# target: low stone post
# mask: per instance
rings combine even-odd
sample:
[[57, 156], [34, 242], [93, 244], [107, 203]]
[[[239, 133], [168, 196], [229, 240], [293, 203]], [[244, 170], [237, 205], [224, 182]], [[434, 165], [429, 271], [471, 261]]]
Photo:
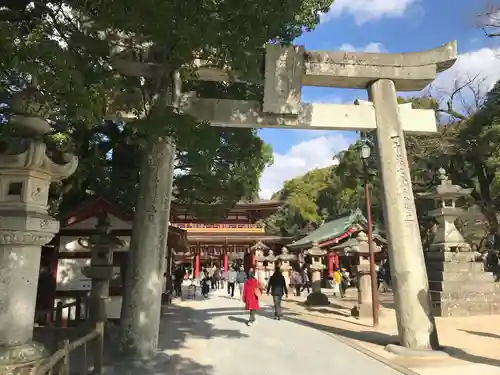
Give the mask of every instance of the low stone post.
[[372, 317], [372, 297], [371, 280], [369, 260], [366, 257], [360, 256], [360, 263], [357, 267], [358, 283], [358, 305], [355, 309], [358, 316], [362, 317]]
[[[49, 243], [59, 229], [59, 222], [47, 214], [48, 195], [50, 183], [69, 177], [77, 168], [78, 160], [75, 156], [65, 155], [63, 164], [56, 164], [47, 156], [43, 136], [51, 130], [49, 124], [40, 117], [13, 116], [11, 123], [13, 131], [10, 135], [4, 134], [7, 138], [0, 156], [0, 373], [19, 374], [23, 368], [34, 366], [45, 354], [43, 346], [32, 341], [41, 251], [41, 246]], [[24, 110], [26, 103], [33, 98], [21, 98], [21, 108], [13, 108]]]
[[264, 263], [265, 259], [266, 259], [264, 255], [263, 250], [257, 250], [255, 254], [256, 265], [255, 266], [255, 276], [259, 283], [264, 284], [265, 282], [265, 268]]
[[290, 272], [292, 268], [290, 265], [290, 261], [295, 259], [295, 256], [289, 253], [288, 249], [286, 247], [282, 247], [281, 252], [281, 253], [278, 257], [281, 263], [280, 267], [284, 277], [286, 281], [287, 286], [290, 285]]
[[266, 267], [268, 275], [274, 273], [276, 261], [278, 259], [274, 254], [273, 250], [269, 250], [269, 253], [267, 257], [266, 258], [267, 262], [267, 266]]
[[307, 304], [315, 306], [320, 306], [329, 305], [330, 303], [327, 296], [321, 292], [321, 278], [322, 272], [325, 268], [322, 262], [322, 257], [327, 253], [320, 248], [316, 242], [314, 242], [312, 247], [306, 252], [312, 257], [312, 263], [310, 267], [312, 272], [312, 293], [309, 294], [306, 301]]
[[114, 273], [113, 266], [113, 250], [123, 245], [122, 241], [114, 236], [110, 235], [111, 228], [108, 216], [106, 215], [98, 218], [98, 222], [96, 226], [96, 232], [89, 237], [88, 246], [92, 251], [90, 267], [84, 267], [82, 271], [84, 275], [92, 279], [92, 286], [90, 296], [90, 301], [89, 318], [94, 324], [98, 322], [103, 322], [107, 321], [106, 304], [109, 298], [109, 285]]
[[269, 250], [269, 247], [259, 240], [257, 243], [253, 245], [250, 249], [251, 253], [255, 255], [255, 278], [260, 282], [258, 283], [264, 284], [265, 280], [265, 268], [263, 263], [266, 259], [263, 252]]

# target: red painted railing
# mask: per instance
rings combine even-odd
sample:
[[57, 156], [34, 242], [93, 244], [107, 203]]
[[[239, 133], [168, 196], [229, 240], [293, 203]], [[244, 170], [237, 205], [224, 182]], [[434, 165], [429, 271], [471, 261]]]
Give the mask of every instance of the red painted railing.
[[234, 224], [230, 223], [212, 224], [190, 223], [173, 223], [172, 225], [177, 227], [186, 229], [190, 228], [197, 229], [248, 229], [263, 228], [263, 224]]

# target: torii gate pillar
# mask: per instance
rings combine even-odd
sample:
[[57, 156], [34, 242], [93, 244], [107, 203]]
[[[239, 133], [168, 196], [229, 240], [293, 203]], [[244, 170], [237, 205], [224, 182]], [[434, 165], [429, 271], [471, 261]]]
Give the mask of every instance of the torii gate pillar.
[[383, 187], [383, 202], [385, 225], [388, 235], [388, 244], [393, 282], [398, 331], [402, 346], [414, 349], [438, 349], [439, 345], [437, 333], [428, 295], [428, 282], [420, 233], [406, 151], [403, 131], [398, 109], [397, 97], [394, 82], [387, 79], [380, 79], [369, 86], [369, 95], [374, 104], [377, 125], [377, 151], [379, 158], [379, 165]]

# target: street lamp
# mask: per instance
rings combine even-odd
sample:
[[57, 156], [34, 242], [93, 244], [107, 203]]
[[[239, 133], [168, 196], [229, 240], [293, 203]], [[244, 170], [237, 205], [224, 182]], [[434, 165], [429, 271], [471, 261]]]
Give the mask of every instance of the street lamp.
[[364, 181], [364, 191], [367, 214], [367, 232], [369, 248], [369, 255], [370, 275], [371, 281], [372, 303], [373, 326], [378, 326], [379, 322], [379, 312], [378, 289], [376, 272], [375, 267], [375, 262], [373, 236], [372, 229], [373, 229], [371, 213], [371, 204], [369, 186], [369, 181], [368, 160], [371, 154], [371, 146], [366, 142], [364, 142], [361, 148], [361, 158], [363, 163]]

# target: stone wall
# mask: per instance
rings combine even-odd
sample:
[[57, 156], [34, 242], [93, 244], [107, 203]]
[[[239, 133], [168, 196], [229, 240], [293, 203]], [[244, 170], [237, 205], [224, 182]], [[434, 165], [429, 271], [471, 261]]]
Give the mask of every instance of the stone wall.
[[426, 261], [429, 284], [429, 291], [434, 315], [443, 317], [500, 314], [500, 283], [495, 281], [495, 276], [490, 272], [485, 271], [484, 263], [476, 260], [476, 255], [472, 252], [426, 252]]

